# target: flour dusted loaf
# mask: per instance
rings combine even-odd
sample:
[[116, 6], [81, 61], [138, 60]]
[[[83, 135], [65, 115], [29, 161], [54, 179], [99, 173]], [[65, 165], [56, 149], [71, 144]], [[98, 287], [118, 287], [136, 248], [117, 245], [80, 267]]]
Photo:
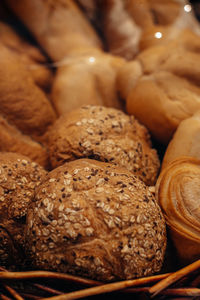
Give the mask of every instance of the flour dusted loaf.
[[140, 124], [135, 118], [127, 115], [121, 111], [116, 109], [99, 106], [84, 106], [60, 117], [48, 132], [48, 145], [50, 160], [53, 167], [57, 167], [65, 162], [81, 158], [89, 158], [125, 167], [130, 171], [137, 175], [147, 184], [152, 185], [155, 183], [159, 167], [159, 161], [156, 150], [151, 148], [151, 144], [150, 137], [146, 128]]
[[0, 242], [0, 265], [7, 266], [19, 266], [23, 264], [25, 260], [24, 249], [24, 231], [26, 219], [27, 208], [29, 203], [33, 197], [35, 188], [39, 185], [42, 179], [46, 173], [43, 168], [25, 156], [15, 153], [1, 152], [0, 155]]
[[160, 270], [162, 263], [166, 245], [165, 224], [161, 211], [155, 200], [150, 188], [130, 172], [125, 169], [106, 163], [85, 159], [80, 159], [63, 165], [50, 172], [37, 190], [35, 197], [28, 208], [26, 234], [26, 249], [34, 267], [40, 269], [49, 269], [63, 272], [67, 272], [105, 281], [125, 279], [149, 275]]

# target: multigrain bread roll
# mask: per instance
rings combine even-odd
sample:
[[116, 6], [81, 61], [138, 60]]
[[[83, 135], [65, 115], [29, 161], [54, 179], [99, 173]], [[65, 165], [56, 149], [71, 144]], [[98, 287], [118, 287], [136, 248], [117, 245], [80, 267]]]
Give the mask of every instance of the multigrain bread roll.
[[166, 245], [165, 223], [159, 207], [148, 187], [134, 175], [125, 169], [117, 167], [107, 163], [98, 162], [94, 160], [80, 159], [61, 166], [51, 171], [37, 190], [36, 195], [28, 209], [26, 233], [26, 245], [29, 257], [36, 268], [71, 273], [104, 281], [127, 279], [149, 275], [160, 270], [162, 263]]
[[193, 158], [199, 159], [200, 161], [200, 112], [198, 112], [191, 117], [182, 121], [179, 125], [165, 152], [164, 157], [162, 163], [162, 169], [163, 169], [168, 166], [171, 162], [182, 156], [187, 156]]
[[28, 136], [21, 133], [16, 127], [11, 125], [0, 115], [0, 151], [3, 152], [15, 152], [27, 156], [31, 159], [39, 164], [45, 168], [48, 168], [49, 166], [48, 154], [46, 148], [41, 144], [35, 141]]
[[0, 241], [1, 239], [0, 248], [0, 265], [17, 266], [23, 265], [25, 260], [24, 249], [24, 233], [27, 209], [29, 203], [33, 197], [35, 188], [39, 185], [46, 173], [43, 168], [25, 156], [15, 153], [0, 152], [0, 157]]
[[0, 44], [0, 114], [7, 119], [9, 123], [14, 125], [24, 133], [38, 139], [44, 134], [47, 129], [56, 119], [56, 115], [51, 104], [42, 91], [35, 84], [32, 78], [22, 62], [18, 59], [16, 55], [2, 44]]
[[47, 59], [37, 47], [29, 43], [20, 35], [15, 31], [13, 27], [4, 22], [0, 22], [0, 42], [18, 56], [18, 57], [25, 65], [27, 69], [30, 73], [33, 79], [37, 85], [46, 91], [49, 91], [52, 84], [53, 78], [53, 74], [50, 69], [49, 69], [44, 65], [47, 64]]
[[150, 130], [151, 133], [156, 139], [164, 144], [168, 143], [180, 122], [194, 114], [200, 107], [199, 71], [200, 72], [199, 64], [195, 63], [199, 60], [199, 48], [190, 46], [186, 48], [181, 45], [174, 44], [170, 44], [151, 47], [140, 53], [135, 61], [128, 63], [120, 70], [118, 78], [118, 86], [121, 94], [126, 100], [126, 108], [128, 113], [133, 115]]
[[80, 108], [60, 117], [47, 133], [48, 137], [48, 145], [50, 160], [53, 167], [57, 167], [65, 162], [81, 158], [87, 158], [96, 159], [105, 162], [109, 162], [113, 164], [125, 167], [130, 171], [139, 176], [146, 184], [151, 185], [155, 184], [156, 179], [159, 168], [159, 161], [158, 156], [155, 150], [151, 148], [151, 144], [150, 137], [146, 128], [140, 124], [134, 117], [131, 117], [119, 110], [97, 106], [84, 106]]

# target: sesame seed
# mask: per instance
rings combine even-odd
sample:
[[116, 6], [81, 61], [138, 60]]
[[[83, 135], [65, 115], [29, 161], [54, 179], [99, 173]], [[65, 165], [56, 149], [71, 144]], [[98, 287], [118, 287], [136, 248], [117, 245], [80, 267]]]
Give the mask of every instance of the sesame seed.
[[68, 180], [64, 180], [64, 185], [68, 185], [72, 182], [71, 181], [69, 178]]
[[57, 227], [57, 222], [58, 224], [57, 220], [53, 220], [51, 223], [51, 225], [55, 227], [56, 225]]
[[73, 172], [74, 176], [75, 175], [79, 172], [79, 169], [75, 169]]
[[87, 228], [86, 229], [86, 234], [87, 236], [91, 236], [93, 234], [94, 230], [93, 228], [89, 227]]
[[135, 221], [135, 217], [133, 216], [131, 216], [130, 221], [132, 223], [136, 222]]
[[155, 193], [155, 186], [149, 186], [149, 190], [151, 193]]
[[51, 178], [50, 180], [49, 178], [49, 182], [55, 182], [57, 180], [55, 178]]
[[144, 228], [143, 227], [139, 227], [137, 230], [138, 234], [142, 234], [144, 232]]
[[86, 130], [89, 134], [93, 134], [94, 132], [91, 128], [87, 128], [87, 130]]
[[91, 142], [89, 141], [85, 141], [82, 145], [82, 146], [87, 148], [91, 146]]
[[100, 187], [96, 188], [95, 192], [96, 190], [96, 193], [100, 193], [104, 191], [104, 188], [103, 187]]
[[31, 165], [34, 169], [37, 165], [37, 163], [33, 162], [32, 161]]
[[67, 179], [72, 177], [72, 175], [68, 173], [66, 174], [64, 174], [64, 178], [66, 178]]
[[64, 204], [61, 204], [58, 209], [59, 211], [63, 211], [64, 209]]
[[96, 183], [96, 185], [100, 185], [100, 184], [104, 183], [104, 178], [100, 178]]
[[87, 123], [87, 119], [84, 118], [80, 121], [84, 124], [86, 124]]

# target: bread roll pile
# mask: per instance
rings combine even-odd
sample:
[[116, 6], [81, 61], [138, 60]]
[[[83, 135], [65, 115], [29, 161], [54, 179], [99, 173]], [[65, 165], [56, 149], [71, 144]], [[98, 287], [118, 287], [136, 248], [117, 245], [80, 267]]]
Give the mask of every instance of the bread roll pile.
[[[174, 172], [174, 166], [182, 166], [183, 154], [190, 161], [191, 157], [199, 158], [199, 147], [198, 128], [200, 104], [199, 73], [199, 61], [200, 47], [199, 26], [188, 2], [181, 3], [175, 0], [160, 1], [156, 0], [137, 1], [107, 0], [100, 1], [62, 0], [51, 1], [35, 0], [4, 0], [3, 12], [0, 17], [0, 193], [0, 265], [17, 270], [27, 268], [60, 271], [107, 282], [151, 275], [161, 271], [167, 246], [166, 223], [176, 248], [179, 261], [183, 263], [192, 261], [200, 256], [198, 249], [199, 242], [198, 231], [188, 233], [190, 218], [186, 217], [176, 228], [178, 213], [175, 206], [194, 214], [192, 218], [199, 225], [196, 192], [188, 190], [184, 192], [184, 197], [172, 201], [165, 181]], [[177, 245], [189, 240], [187, 235], [198, 236], [185, 261], [185, 255], [179, 252]], [[193, 182], [199, 181], [195, 167], [191, 177]], [[174, 176], [175, 192], [182, 183]], [[186, 187], [193, 189], [195, 183]], [[187, 227], [186, 232], [179, 227]], [[187, 198], [193, 194], [192, 200]]]

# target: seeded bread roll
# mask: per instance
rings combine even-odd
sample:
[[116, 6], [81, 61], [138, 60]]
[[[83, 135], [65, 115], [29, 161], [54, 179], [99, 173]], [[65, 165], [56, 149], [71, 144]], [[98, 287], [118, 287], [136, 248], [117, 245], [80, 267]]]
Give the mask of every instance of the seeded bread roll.
[[35, 187], [39, 185], [42, 179], [46, 173], [43, 168], [25, 156], [15, 153], [1, 152], [0, 155], [0, 242], [0, 265], [15, 265], [15, 266], [23, 264], [25, 259], [24, 254], [24, 235], [25, 221], [28, 205], [34, 194]]
[[110, 164], [86, 159], [80, 159], [63, 165], [50, 172], [37, 190], [36, 195], [28, 209], [26, 235], [26, 248], [35, 268], [48, 269], [76, 274], [104, 281], [126, 279], [149, 275], [160, 270], [162, 263], [166, 245], [165, 223], [160, 209], [155, 200], [150, 188], [130, 172], [125, 169], [114, 166]]
[[151, 185], [155, 183], [159, 167], [159, 161], [156, 150], [152, 149], [149, 135], [147, 129], [143, 126], [135, 119], [116, 109], [99, 106], [84, 106], [60, 117], [48, 133], [48, 146], [50, 158], [53, 167], [57, 167], [67, 161], [71, 161], [80, 158], [89, 158], [111, 163], [117, 165], [125, 167], [130, 171], [139, 176], [146, 184]]

